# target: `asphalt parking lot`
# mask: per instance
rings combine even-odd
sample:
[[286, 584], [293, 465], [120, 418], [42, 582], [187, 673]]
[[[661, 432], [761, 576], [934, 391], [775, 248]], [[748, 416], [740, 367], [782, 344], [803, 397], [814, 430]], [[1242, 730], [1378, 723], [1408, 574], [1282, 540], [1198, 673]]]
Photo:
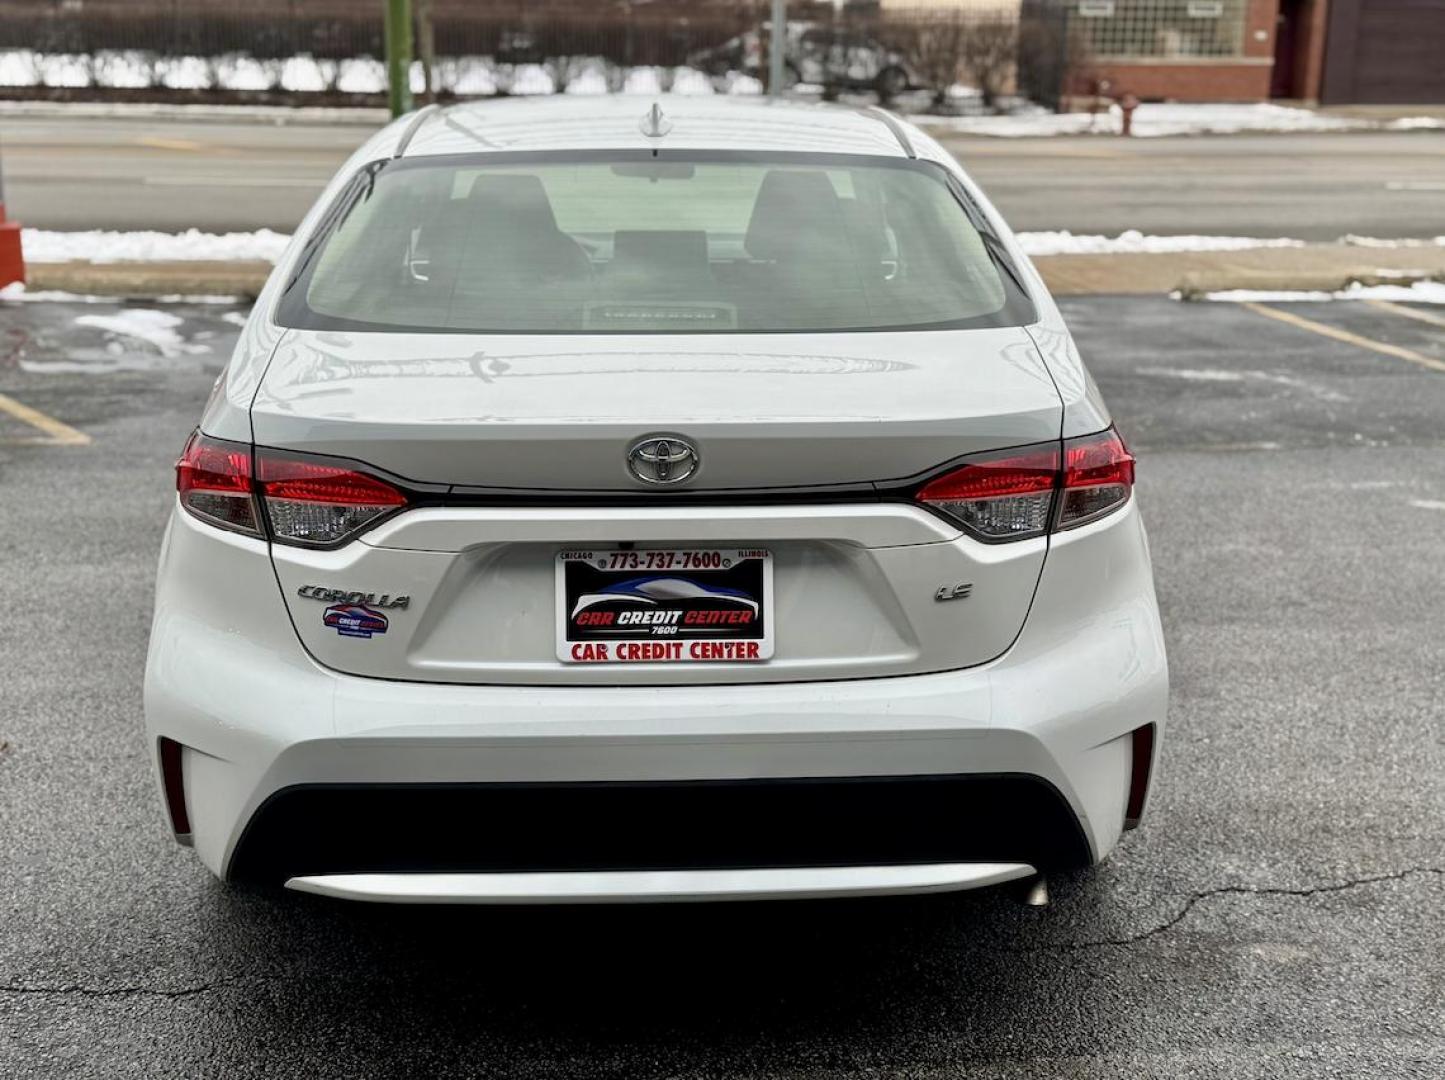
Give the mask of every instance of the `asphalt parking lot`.
[[1050, 908], [1025, 908], [1006, 890], [916, 900], [585, 910], [389, 909], [222, 887], [166, 835], [142, 748], [140, 687], [158, 540], [171, 495], [171, 465], [235, 337], [235, 312], [222, 306], [121, 309], [107, 304], [0, 303], [0, 877], [0, 1075], [85, 1077], [324, 1076], [1430, 1077], [1445, 1075], [1445, 603], [1445, 316], [1439, 308], [1362, 304], [1183, 304], [1161, 298], [1079, 297], [1064, 306], [1097, 379], [1136, 451], [1174, 680], [1161, 783], [1145, 825], [1094, 873], [1054, 881]]

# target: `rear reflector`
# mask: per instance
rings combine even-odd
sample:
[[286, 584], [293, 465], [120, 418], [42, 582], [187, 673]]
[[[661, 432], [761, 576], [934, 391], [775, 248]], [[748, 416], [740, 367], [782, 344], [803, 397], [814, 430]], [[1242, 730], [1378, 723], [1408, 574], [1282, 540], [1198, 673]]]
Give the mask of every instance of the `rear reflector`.
[[159, 753], [164, 794], [173, 830], [178, 836], [189, 836], [191, 830], [185, 798], [182, 758], [183, 750], [181, 744], [163, 736], [159, 741]]
[[188, 441], [176, 466], [178, 494], [182, 507], [192, 515], [214, 526], [252, 536], [262, 536], [251, 484], [251, 449], [249, 445], [214, 439], [195, 431]]
[[1131, 779], [1123, 826], [1126, 831], [1137, 828], [1141, 821], [1148, 794], [1155, 738], [1155, 725], [1147, 724], [1132, 731], [1131, 748]]
[[275, 540], [311, 546], [326, 546], [342, 542], [382, 517], [408, 504], [405, 494], [388, 483], [340, 464], [290, 456], [263, 449], [258, 452], [258, 484]]
[[975, 538], [992, 543], [1025, 539], [1085, 524], [1117, 510], [1128, 502], [1134, 479], [1134, 460], [1114, 428], [1096, 434], [1063, 441], [1061, 458], [1058, 442], [1038, 444], [969, 459], [962, 465], [924, 484], [914, 498], [958, 523]]

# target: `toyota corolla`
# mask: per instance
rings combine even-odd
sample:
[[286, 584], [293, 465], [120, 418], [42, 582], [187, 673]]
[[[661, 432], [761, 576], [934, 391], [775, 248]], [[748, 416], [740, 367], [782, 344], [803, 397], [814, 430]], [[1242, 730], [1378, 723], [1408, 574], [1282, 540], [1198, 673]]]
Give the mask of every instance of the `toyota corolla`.
[[147, 732], [170, 829], [216, 874], [340, 897], [413, 902], [545, 902], [783, 897], [957, 890], [1098, 863], [1144, 814], [1166, 715], [1166, 662], [1131, 456], [1040, 277], [967, 172], [925, 133], [878, 110], [685, 98], [658, 102], [617, 97], [435, 106], [393, 123], [363, 145], [324, 192], [272, 274], [177, 466], [177, 495], [163, 544], [145, 690]]

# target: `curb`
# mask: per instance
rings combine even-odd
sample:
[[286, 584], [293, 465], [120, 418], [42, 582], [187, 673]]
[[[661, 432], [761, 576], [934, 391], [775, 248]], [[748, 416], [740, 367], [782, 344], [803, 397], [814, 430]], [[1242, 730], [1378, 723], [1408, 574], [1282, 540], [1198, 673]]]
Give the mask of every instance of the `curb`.
[[30, 263], [27, 290], [33, 292], [56, 292], [82, 295], [151, 300], [180, 296], [233, 296], [242, 301], [254, 300], [264, 286], [273, 266], [267, 262], [236, 261], [232, 262], [151, 262], [97, 264], [82, 262], [54, 263]]

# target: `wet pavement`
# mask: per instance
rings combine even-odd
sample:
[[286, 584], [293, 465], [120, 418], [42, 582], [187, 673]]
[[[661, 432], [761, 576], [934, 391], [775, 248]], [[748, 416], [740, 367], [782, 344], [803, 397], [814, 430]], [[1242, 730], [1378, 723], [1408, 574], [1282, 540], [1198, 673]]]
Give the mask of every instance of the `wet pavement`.
[[[0, 646], [0, 1076], [530, 1076], [1429, 1077], [1445, 1074], [1445, 723], [1445, 371], [1445, 310], [1342, 303], [1268, 307], [1418, 359], [1387, 353], [1237, 305], [1098, 297], [1069, 299], [1064, 310], [1124, 433], [1136, 451], [1174, 677], [1169, 736], [1151, 815], [1102, 868], [1055, 882], [1051, 908], [1023, 908], [1006, 889], [932, 899], [598, 910], [424, 910], [358, 906], [220, 885], [166, 835], [140, 737], [140, 685], [157, 547], [171, 496], [171, 465], [234, 341], [240, 310], [222, 305], [0, 304], [0, 574], [7, 606]], [[68, 442], [35, 414], [83, 437]]]

